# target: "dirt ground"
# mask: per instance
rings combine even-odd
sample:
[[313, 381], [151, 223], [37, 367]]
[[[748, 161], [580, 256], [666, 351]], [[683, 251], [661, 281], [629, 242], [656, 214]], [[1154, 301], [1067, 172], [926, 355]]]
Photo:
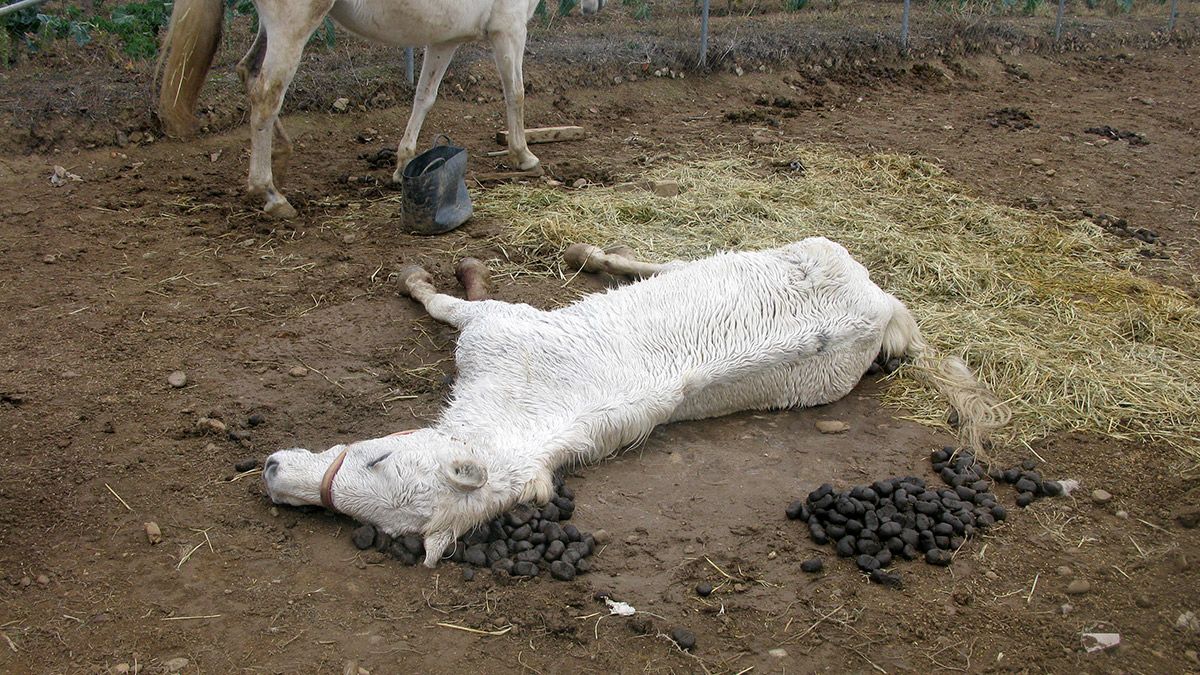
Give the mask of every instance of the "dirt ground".
[[[0, 634], [0, 672], [106, 673], [123, 663], [153, 674], [187, 661], [179, 672], [331, 673], [352, 661], [371, 672], [881, 672], [962, 671], [1167, 673], [1200, 671], [1200, 631], [1177, 620], [1200, 609], [1200, 535], [1194, 528], [1200, 491], [1183, 456], [1173, 449], [1063, 434], [1035, 445], [1045, 475], [1082, 481], [1075, 497], [1039, 501], [962, 550], [948, 569], [902, 563], [903, 590], [877, 587], [782, 516], [785, 505], [824, 482], [847, 486], [893, 475], [932, 476], [926, 456], [951, 438], [905, 421], [878, 403], [879, 382], [865, 381], [850, 397], [820, 409], [745, 415], [661, 428], [636, 452], [571, 474], [580, 528], [611, 533], [591, 572], [572, 583], [463, 576], [457, 565], [413, 569], [352, 548], [347, 518], [271, 506], [256, 476], [230, 482], [234, 461], [297, 445], [315, 449], [411, 427], [434, 418], [448, 389], [454, 335], [397, 294], [387, 274], [401, 262], [420, 261], [453, 290], [452, 264], [463, 255], [496, 257], [487, 237], [502, 225], [481, 219], [436, 240], [403, 235], [390, 217], [345, 217], [381, 193], [390, 169], [371, 169], [358, 155], [397, 143], [408, 109], [402, 105], [335, 115], [314, 111], [287, 117], [298, 148], [283, 185], [302, 215], [288, 224], [262, 219], [243, 198], [246, 132], [232, 124], [189, 143], [157, 140], [118, 147], [95, 140], [132, 131], [121, 119], [57, 127], [53, 136], [31, 146], [28, 126], [10, 125], [0, 141], [0, 363]], [[688, 78], [556, 83], [551, 65], [531, 67], [528, 125], [581, 124], [591, 132], [586, 142], [535, 147], [555, 180], [613, 183], [649, 165], [732, 148], [751, 156], [772, 139], [829, 143], [849, 151], [893, 150], [931, 157], [972, 190], [1002, 202], [1071, 215], [1106, 213], [1157, 233], [1146, 272], [1197, 294], [1199, 191], [1197, 180], [1200, 58], [1184, 41], [1053, 54], [1017, 48], [848, 67], [835, 74], [798, 64]], [[491, 134], [502, 125], [498, 86], [487, 62], [468, 62], [452, 78], [477, 89], [441, 100], [426, 123], [426, 137], [444, 130], [471, 149], [475, 171], [493, 170]], [[583, 276], [572, 281], [526, 278], [499, 283], [498, 298], [550, 307], [602, 285]], [[608, 617], [593, 593], [604, 590], [648, 613], [638, 619]], [[1085, 129], [1104, 125], [1141, 134], [1148, 143], [1103, 142]], [[1119, 632], [1119, 648], [1085, 653], [1081, 634]], [[49, 65], [32, 63], [3, 76], [26, 92]], [[194, 431], [199, 417], [221, 418], [242, 440]], [[697, 634], [695, 653], [681, 653], [665, 635], [679, 625]], [[213, 118], [236, 120], [236, 101], [219, 89]], [[818, 419], [840, 419], [852, 426], [845, 435], [820, 435]], [[825, 572], [806, 576], [798, 563], [819, 555]], [[163, 543], [147, 544], [144, 521], [161, 525]], [[82, 178], [50, 185], [55, 164]], [[188, 385], [175, 390], [166, 381], [172, 370], [187, 371]], [[699, 581], [722, 586], [707, 599], [692, 592]], [[86, 76], [60, 69], [56, 89]], [[1114, 495], [1102, 506], [1089, 497], [1095, 487]], [[1068, 596], [1072, 581], [1087, 581], [1090, 589]], [[135, 83], [112, 75], [110, 92]]]

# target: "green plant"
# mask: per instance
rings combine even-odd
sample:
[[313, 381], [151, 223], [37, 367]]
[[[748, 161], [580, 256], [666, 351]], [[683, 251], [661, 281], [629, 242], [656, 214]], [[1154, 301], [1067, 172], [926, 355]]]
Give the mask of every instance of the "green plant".
[[786, 11], [790, 11], [792, 12], [801, 10], [808, 6], [808, 0], [785, 0], [784, 5]]
[[97, 17], [94, 26], [101, 31], [115, 35], [121, 39], [124, 53], [134, 59], [146, 59], [154, 57], [157, 53], [160, 29], [169, 21], [172, 3], [168, 0], [148, 0], [144, 2], [123, 4], [113, 9], [108, 18]]
[[559, 0], [558, 13], [559, 16], [567, 16], [578, 4], [578, 0]]
[[1022, 12], [1027, 15], [1033, 15], [1036, 11], [1042, 0], [1024, 0], [1024, 3], [1022, 7]]

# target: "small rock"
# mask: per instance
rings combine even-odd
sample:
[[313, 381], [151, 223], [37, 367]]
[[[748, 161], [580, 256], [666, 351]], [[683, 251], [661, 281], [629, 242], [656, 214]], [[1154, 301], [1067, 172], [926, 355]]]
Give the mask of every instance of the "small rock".
[[573, 182], [573, 188], [583, 188], [587, 186], [588, 182], [586, 178], [581, 177]]
[[251, 435], [250, 432], [244, 429], [229, 429], [228, 434], [230, 440], [237, 441], [248, 441]]
[[788, 656], [788, 652], [782, 648], [773, 648], [768, 651], [769, 655], [774, 658], [785, 658]]
[[1071, 576], [1073, 572], [1072, 568], [1065, 565], [1056, 567], [1056, 573], [1060, 576]]
[[1140, 608], [1150, 608], [1155, 605], [1151, 597], [1145, 594], [1138, 594], [1135, 598], [1135, 604]]
[[1191, 509], [1193, 510], [1183, 512], [1176, 515], [1175, 518], [1179, 525], [1186, 529], [1195, 529], [1200, 522], [1200, 509]]
[[288, 371], [288, 375], [295, 378], [299, 378], [306, 377], [309, 371], [306, 367], [297, 365], [293, 367]]
[[1092, 492], [1092, 499], [1095, 504], [1105, 504], [1111, 501], [1113, 498], [1112, 494], [1102, 489], [1097, 489]]
[[234, 464], [235, 471], [241, 473], [253, 470], [259, 466], [259, 459], [251, 457], [240, 460]]
[[162, 536], [161, 530], [156, 522], [144, 522], [144, 531], [148, 541], [151, 545], [155, 545], [161, 542]]
[[875, 569], [870, 572], [869, 579], [871, 582], [892, 588], [903, 588], [903, 583], [901, 578], [898, 574], [892, 573], [888, 573], [881, 569]]
[[180, 671], [187, 667], [190, 663], [189, 659], [182, 657], [178, 657], [169, 660], [163, 663], [163, 667], [167, 673], [175, 673]]
[[201, 431], [206, 433], [210, 432], [219, 434], [223, 434], [227, 433], [227, 427], [222, 421], [214, 418], [202, 417], [197, 420], [197, 428]]
[[1067, 616], [1075, 608], [1070, 603], [1066, 603], [1061, 605], [1059, 609], [1060, 613], [1064, 616]]
[[[1177, 618], [1174, 625], [1177, 630], [1192, 633], [1200, 633], [1200, 618], [1192, 611], [1186, 611]], [[40, 582], [41, 577], [39, 577], [39, 584]]]
[[371, 525], [367, 524], [355, 529], [352, 534], [352, 540], [356, 548], [360, 550], [365, 550], [369, 548], [373, 545], [376, 535], [376, 529]]
[[348, 98], [342, 97], [338, 97], [332, 105], [333, 108], [336, 112], [343, 113], [347, 112], [350, 102]]
[[680, 195], [680, 187], [678, 181], [664, 180], [662, 181], [656, 181], [652, 183], [651, 188], [652, 192], [657, 196], [662, 197], [674, 197]]
[[564, 581], [572, 581], [576, 575], [576, 569], [570, 564], [561, 560], [555, 560], [550, 565], [550, 572], [552, 577], [557, 580]]
[[610, 541], [610, 536], [605, 529], [598, 529], [591, 534], [596, 545], [604, 545]]
[[48, 254], [42, 257], [42, 262], [46, 264], [55, 264], [57, 261], [57, 256], [53, 254]]
[[707, 597], [711, 595], [714, 589], [712, 585], [707, 583], [700, 583], [695, 587], [695, 591], [698, 596], [703, 597]]
[[694, 650], [696, 643], [696, 636], [690, 631], [681, 627], [677, 627], [671, 630], [670, 636], [673, 641], [682, 649], [689, 652]]
[[1084, 579], [1074, 579], [1067, 587], [1065, 592], [1069, 595], [1082, 595], [1091, 591], [1091, 583]]
[[462, 576], [465, 581], [471, 581], [475, 579], [476, 574], [475, 570], [469, 567], [465, 567], [462, 571]]
[[119, 663], [114, 666], [110, 669], [110, 673], [114, 675], [127, 675], [131, 672], [131, 668], [130, 664], [126, 663]]
[[940, 566], [948, 566], [952, 561], [952, 555], [950, 551], [935, 548], [926, 552], [926, 561], [928, 564]]
[[1196, 665], [1200, 665], [1200, 654], [1195, 650], [1185, 650], [1184, 654], [1187, 659]]
[[44, 574], [40, 574], [35, 579], [36, 583], [41, 586], [46, 586], [51, 582], [48, 576]]
[[265, 416], [261, 414], [254, 414], [249, 416], [247, 420], [247, 424], [252, 427], [256, 427], [262, 424], [266, 421]]
[[1036, 166], [1040, 166], [1045, 164], [1045, 160], [1040, 158], [1034, 158], [1030, 160], [1032, 165]]
[[19, 584], [23, 587], [28, 587], [32, 585], [33, 581], [29, 576], [24, 576], [20, 579]]
[[174, 388], [182, 388], [186, 386], [188, 382], [188, 377], [185, 372], [176, 370], [169, 374], [167, 378], [167, 381], [170, 386]]
[[777, 553], [774, 551], [770, 551], [767, 556], [768, 561], [769, 560], [773, 560], [777, 558]]
[[850, 428], [848, 424], [842, 421], [834, 420], [820, 420], [815, 423], [816, 429], [823, 434], [830, 434], [841, 433], [849, 430]]
[[1129, 515], [1127, 511], [1121, 510], [1117, 510], [1114, 515], [1119, 518], [1124, 519], [1128, 519]]
[[801, 564], [801, 570], [806, 573], [815, 573], [820, 572], [823, 568], [823, 561], [818, 558], [807, 560]]
[[521, 561], [514, 564], [511, 572], [512, 576], [518, 576], [533, 577], [538, 575], [538, 568], [536, 564], [528, 561]]

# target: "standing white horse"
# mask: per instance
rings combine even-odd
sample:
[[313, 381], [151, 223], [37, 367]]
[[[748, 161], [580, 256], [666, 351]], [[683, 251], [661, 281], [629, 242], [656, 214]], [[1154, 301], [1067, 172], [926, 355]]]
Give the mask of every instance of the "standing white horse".
[[[417, 140], [425, 116], [436, 100], [439, 85], [457, 48], [466, 42], [485, 38], [491, 43], [505, 93], [509, 162], [522, 170], [533, 170], [541, 161], [528, 150], [523, 126], [523, 60], [528, 22], [534, 13], [539, 0], [254, 0], [259, 20], [259, 31], [247, 55], [238, 63], [238, 73], [247, 88], [251, 106], [251, 155], [248, 185], [249, 194], [265, 198], [264, 211], [280, 219], [296, 216], [296, 211], [274, 185], [272, 175], [272, 135], [278, 135], [283, 146], [278, 154], [283, 161], [293, 148], [278, 118], [283, 98], [297, 68], [308, 39], [327, 16], [351, 32], [371, 40], [399, 47], [426, 47], [410, 117], [398, 150], [397, 182], [404, 165], [416, 154]], [[194, 131], [196, 102], [219, 43], [224, 12], [223, 0], [176, 0], [161, 52], [161, 63], [165, 65], [159, 104], [160, 116], [167, 134], [183, 137]], [[581, 11], [586, 15], [601, 9], [604, 0], [582, 0]]]

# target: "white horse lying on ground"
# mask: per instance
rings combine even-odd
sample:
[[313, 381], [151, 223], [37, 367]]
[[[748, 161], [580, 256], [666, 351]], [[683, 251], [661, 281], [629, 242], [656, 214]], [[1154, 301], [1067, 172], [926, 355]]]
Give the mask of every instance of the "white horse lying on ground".
[[428, 567], [434, 565], [457, 536], [522, 501], [552, 498], [552, 475], [560, 466], [599, 461], [645, 439], [658, 424], [738, 412], [826, 404], [847, 395], [879, 354], [913, 359], [913, 369], [939, 390], [956, 410], [964, 440], [977, 448], [989, 432], [1007, 422], [1008, 411], [977, 381], [960, 358], [938, 356], [925, 344], [910, 313], [898, 299], [880, 289], [842, 246], [818, 237], [772, 250], [723, 254], [689, 263], [649, 264], [580, 244], [568, 249], [567, 261], [584, 270], [650, 277], [615, 290], [592, 295], [554, 312], [482, 298], [486, 271], [478, 261], [466, 260], [458, 267], [468, 301], [435, 292], [429, 273], [413, 265], [400, 270], [402, 292], [421, 302], [432, 317], [460, 329], [456, 352], [458, 375], [450, 405], [433, 426], [332, 448], [320, 454], [294, 448], [273, 453], [264, 465], [265, 486], [273, 502], [295, 505], [324, 504], [394, 536], [423, 534]]
[[[491, 43], [505, 96], [510, 164], [523, 170], [533, 170], [541, 163], [527, 148], [523, 118], [524, 91], [523, 64], [527, 25], [539, 0], [254, 0], [259, 22], [258, 33], [250, 49], [237, 67], [250, 99], [251, 153], [248, 187], [250, 195], [265, 198], [264, 210], [273, 217], [290, 218], [297, 213], [275, 186], [272, 175], [272, 137], [277, 134], [283, 146], [279, 154], [283, 162], [293, 149], [278, 117], [284, 95], [296, 71], [308, 39], [327, 16], [351, 32], [371, 40], [398, 47], [426, 46], [411, 114], [398, 149], [398, 165], [393, 177], [398, 183], [403, 167], [416, 153], [419, 132], [428, 111], [435, 102], [441, 80], [456, 50], [462, 43], [485, 38]], [[193, 131], [196, 102], [220, 40], [225, 0], [176, 0], [159, 61], [165, 64], [158, 111], [167, 134], [184, 138]], [[582, 0], [581, 11], [586, 15], [599, 10], [605, 0]]]

